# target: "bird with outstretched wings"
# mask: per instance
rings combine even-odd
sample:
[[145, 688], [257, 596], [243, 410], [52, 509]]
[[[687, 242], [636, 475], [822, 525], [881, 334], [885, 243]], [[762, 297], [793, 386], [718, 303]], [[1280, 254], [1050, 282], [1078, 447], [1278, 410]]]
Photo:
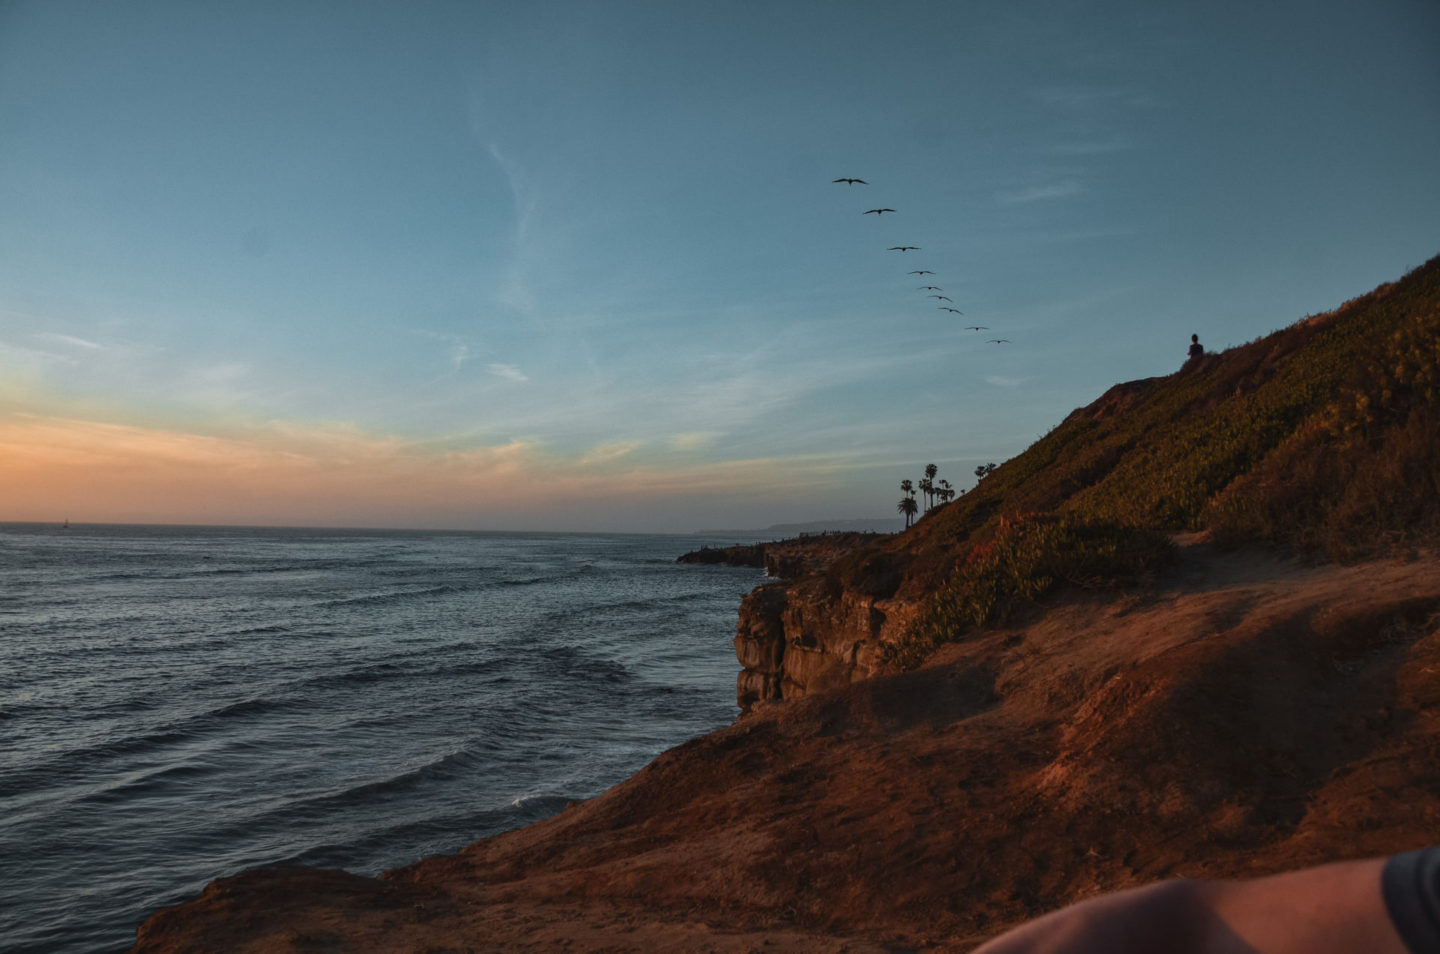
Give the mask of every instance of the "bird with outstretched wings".
[[917, 246], [897, 246], [895, 247], [891, 247], [886, 250], [896, 250], [904, 252], [911, 250], [918, 250], [921, 248]]
[[831, 181], [835, 183], [858, 184], [868, 184], [865, 180], [857, 178], [842, 177]]

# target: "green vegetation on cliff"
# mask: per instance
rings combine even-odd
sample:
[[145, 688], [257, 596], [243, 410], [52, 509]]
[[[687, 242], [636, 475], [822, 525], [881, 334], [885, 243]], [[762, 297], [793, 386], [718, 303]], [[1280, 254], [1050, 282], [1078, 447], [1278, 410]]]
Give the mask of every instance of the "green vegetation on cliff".
[[1034, 515], [1010, 520], [1001, 517], [991, 540], [973, 548], [951, 578], [930, 596], [903, 642], [885, 647], [885, 658], [907, 669], [917, 665], [937, 647], [950, 640], [964, 627], [977, 627], [1001, 621], [1017, 604], [1036, 600], [1056, 586], [1065, 583], [1087, 588], [1107, 587], [1135, 581], [1168, 558], [1172, 544], [1164, 534], [1116, 525], [1087, 524], [1068, 516]]
[[1264, 543], [1309, 557], [1348, 561], [1440, 540], [1440, 257], [1391, 284], [1245, 345], [1190, 361], [1175, 374], [1117, 385], [1090, 406], [1077, 410], [1025, 452], [1007, 462], [957, 501], [934, 511], [908, 532], [832, 567], [836, 584], [858, 592], [924, 601], [908, 639], [890, 650], [896, 662], [913, 665], [938, 644], [1003, 618], [1006, 607], [1035, 598], [1061, 581], [1086, 586], [1117, 584], [1164, 563], [1166, 533], [1207, 530], [1221, 544]]

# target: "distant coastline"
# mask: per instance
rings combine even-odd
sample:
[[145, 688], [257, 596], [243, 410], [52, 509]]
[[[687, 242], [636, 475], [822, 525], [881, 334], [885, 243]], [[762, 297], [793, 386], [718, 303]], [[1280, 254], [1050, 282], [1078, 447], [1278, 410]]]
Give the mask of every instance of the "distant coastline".
[[846, 519], [777, 524], [758, 529], [707, 529], [692, 531], [693, 536], [746, 536], [759, 537], [770, 536], [790, 537], [806, 534], [828, 532], [842, 533], [855, 532], [869, 532], [892, 533], [901, 531], [904, 527], [903, 520], [880, 517], [871, 519]]

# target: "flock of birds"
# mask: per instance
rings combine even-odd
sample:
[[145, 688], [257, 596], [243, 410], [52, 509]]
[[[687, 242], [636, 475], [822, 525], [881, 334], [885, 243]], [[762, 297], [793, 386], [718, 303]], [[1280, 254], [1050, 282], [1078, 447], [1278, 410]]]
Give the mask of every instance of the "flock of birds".
[[[931, 292], [927, 297], [950, 304], [938, 305], [938, 309], [963, 316], [963, 311], [955, 307], [953, 299], [940, 293], [944, 291], [944, 287], [932, 285], [919, 286], [918, 290]], [[852, 177], [842, 177], [832, 180], [837, 184], [844, 184], [848, 186], [869, 184], [866, 180]], [[864, 214], [876, 214], [878, 219], [885, 214], [897, 212], [894, 208], [881, 207], [865, 210]], [[912, 245], [897, 245], [886, 249], [903, 253], [921, 250], [921, 247]], [[906, 274], [924, 277], [936, 273], [927, 269], [915, 269]], [[965, 326], [965, 330], [981, 332], [991, 329], [987, 326]], [[1010, 339], [992, 338], [986, 343], [1003, 344], [1011, 343]]]

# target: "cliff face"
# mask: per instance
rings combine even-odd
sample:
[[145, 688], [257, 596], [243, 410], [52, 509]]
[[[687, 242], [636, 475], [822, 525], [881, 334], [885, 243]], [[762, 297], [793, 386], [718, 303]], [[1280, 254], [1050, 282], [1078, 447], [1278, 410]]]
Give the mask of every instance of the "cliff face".
[[778, 580], [755, 589], [741, 603], [734, 646], [743, 671], [737, 676], [737, 702], [745, 713], [758, 704], [791, 699], [848, 685], [884, 671], [880, 656], [882, 644], [902, 632], [916, 610], [914, 601], [887, 599], [839, 588], [828, 571], [839, 561], [894, 538], [871, 533], [839, 533], [694, 551], [677, 558], [682, 563], [763, 566], [767, 575]]
[[833, 593], [826, 579], [813, 576], [794, 583], [774, 583], [758, 588], [742, 600], [734, 645], [742, 670], [737, 679], [737, 703], [746, 713], [757, 704], [797, 698], [846, 686], [886, 671], [880, 657], [883, 645], [903, 632], [915, 612], [915, 604], [898, 600], [885, 600], [852, 592]]

